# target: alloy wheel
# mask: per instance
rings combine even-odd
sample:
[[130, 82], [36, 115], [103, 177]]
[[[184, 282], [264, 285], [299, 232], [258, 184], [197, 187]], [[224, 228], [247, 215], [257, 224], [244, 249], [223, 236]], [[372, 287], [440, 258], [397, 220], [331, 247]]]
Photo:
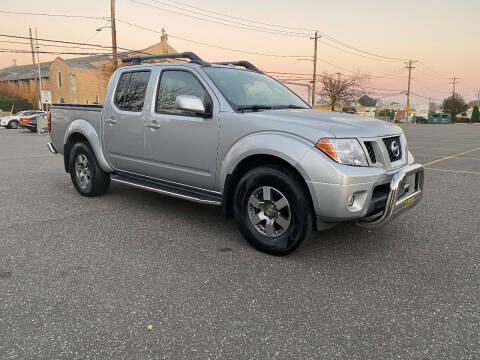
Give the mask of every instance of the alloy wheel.
[[75, 160], [75, 170], [79, 185], [83, 188], [86, 188], [89, 184], [91, 180], [91, 171], [89, 162], [87, 158], [84, 154], [78, 154]]
[[289, 228], [291, 221], [291, 216], [290, 205], [286, 197], [278, 190], [270, 186], [261, 186], [253, 191], [249, 198], [247, 203], [249, 219], [256, 230], [266, 237], [277, 237], [284, 234]]

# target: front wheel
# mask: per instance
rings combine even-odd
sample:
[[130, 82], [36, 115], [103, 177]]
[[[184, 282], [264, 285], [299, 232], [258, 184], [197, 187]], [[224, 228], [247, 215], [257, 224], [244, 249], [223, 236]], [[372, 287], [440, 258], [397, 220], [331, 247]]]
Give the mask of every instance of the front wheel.
[[303, 241], [307, 236], [312, 227], [311, 206], [309, 195], [298, 177], [287, 169], [279, 166], [263, 166], [250, 171], [242, 177], [237, 186], [234, 197], [234, 215], [239, 229], [249, 243], [258, 250], [274, 255], [286, 255], [294, 251]]
[[79, 193], [84, 196], [96, 196], [104, 194], [108, 189], [110, 185], [110, 174], [104, 172], [100, 167], [96, 159], [94, 152], [88, 144], [81, 142], [74, 145], [70, 153], [69, 162], [69, 171], [74, 186]]

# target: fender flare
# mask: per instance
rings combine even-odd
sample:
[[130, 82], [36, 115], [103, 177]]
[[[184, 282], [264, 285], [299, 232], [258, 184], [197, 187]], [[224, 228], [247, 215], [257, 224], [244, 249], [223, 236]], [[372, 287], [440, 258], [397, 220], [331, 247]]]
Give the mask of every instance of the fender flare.
[[69, 140], [72, 135], [78, 133], [84, 136], [88, 141], [90, 145], [93, 150], [97, 160], [102, 170], [109, 173], [113, 171], [113, 169], [108, 162], [104, 155], [100, 137], [95, 128], [87, 121], [83, 119], [76, 119], [69, 124], [66, 129], [63, 143], [65, 147]]
[[228, 175], [232, 173], [241, 161], [253, 155], [270, 155], [284, 160], [297, 169], [306, 182], [310, 180], [308, 173], [300, 166], [300, 162], [306, 154], [314, 145], [309, 141], [303, 138], [288, 133], [275, 131], [262, 131], [245, 136], [234, 143], [228, 150], [224, 156], [218, 171], [219, 176], [217, 182], [216, 187], [223, 194], [226, 179]]

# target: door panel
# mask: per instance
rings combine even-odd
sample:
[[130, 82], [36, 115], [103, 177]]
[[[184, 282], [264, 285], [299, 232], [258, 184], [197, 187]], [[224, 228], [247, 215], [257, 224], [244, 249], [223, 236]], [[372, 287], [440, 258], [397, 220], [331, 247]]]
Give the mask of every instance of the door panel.
[[[145, 140], [151, 164], [148, 175], [165, 180], [209, 190], [213, 190], [216, 166], [218, 137], [218, 103], [216, 99], [198, 77], [191, 72], [182, 70], [164, 70], [160, 75], [160, 83], [157, 90], [155, 105], [147, 116], [146, 123]], [[191, 95], [199, 97], [203, 100], [206, 108], [212, 115], [208, 119], [184, 110], [176, 109], [175, 100], [177, 95]]]
[[104, 112], [103, 130], [104, 146], [108, 159], [115, 169], [136, 172], [142, 169], [141, 163], [145, 158], [145, 143], [144, 139], [145, 125], [144, 103], [150, 75], [150, 71], [137, 71], [135, 72], [123, 72], [120, 76], [113, 101], [105, 105], [107, 108]]

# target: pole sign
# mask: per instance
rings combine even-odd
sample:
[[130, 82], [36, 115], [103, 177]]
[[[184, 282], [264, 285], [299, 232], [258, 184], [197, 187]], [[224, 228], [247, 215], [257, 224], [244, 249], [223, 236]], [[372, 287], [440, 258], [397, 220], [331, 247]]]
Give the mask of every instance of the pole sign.
[[42, 104], [50, 104], [52, 103], [52, 99], [51, 92], [49, 91], [43, 91], [42, 89], [41, 94], [41, 100]]

